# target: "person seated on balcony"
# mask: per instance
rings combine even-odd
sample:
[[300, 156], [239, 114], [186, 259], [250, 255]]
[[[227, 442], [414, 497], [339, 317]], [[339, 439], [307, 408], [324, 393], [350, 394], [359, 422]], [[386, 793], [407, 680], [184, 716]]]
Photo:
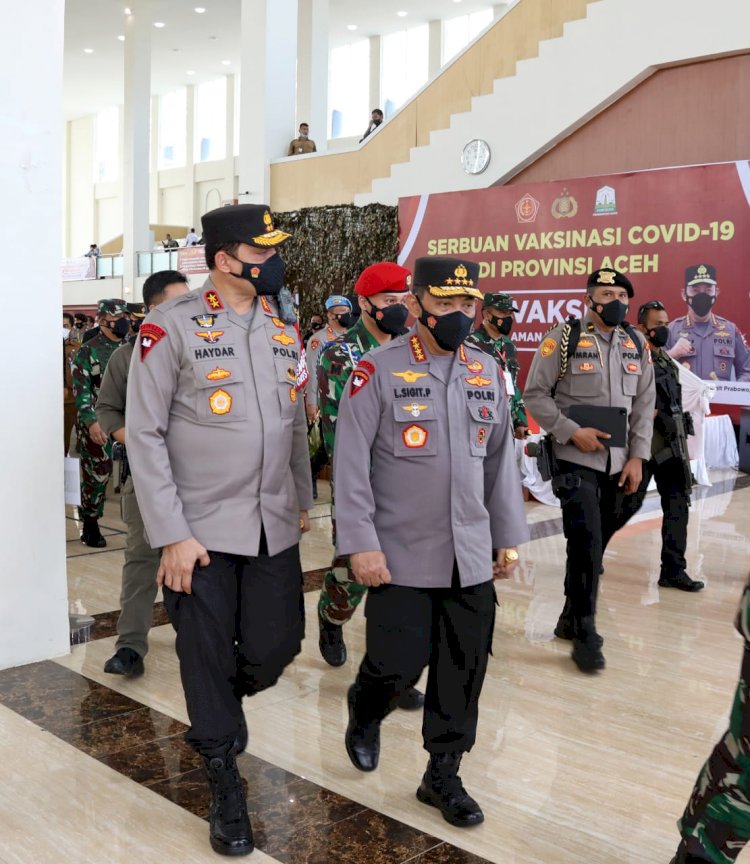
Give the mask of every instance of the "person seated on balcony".
[[371, 114], [371, 121], [366, 131], [358, 143], [361, 143], [374, 131], [383, 123], [384, 117], [383, 113], [381, 109], [374, 109]]
[[287, 156], [292, 156], [317, 152], [316, 142], [309, 138], [309, 125], [304, 122], [300, 124], [298, 131], [298, 136], [290, 142], [288, 149]]
[[166, 239], [162, 241], [163, 248], [165, 249], [178, 248], [179, 244], [175, 239], [173, 239], [171, 233], [166, 233]]
[[99, 257], [101, 253], [99, 248], [97, 244], [92, 243], [84, 257]]

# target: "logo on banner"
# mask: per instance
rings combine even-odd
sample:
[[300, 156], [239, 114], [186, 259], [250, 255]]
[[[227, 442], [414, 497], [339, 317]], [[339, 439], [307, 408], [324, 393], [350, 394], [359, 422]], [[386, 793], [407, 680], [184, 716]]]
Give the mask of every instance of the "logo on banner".
[[594, 216], [613, 215], [617, 214], [616, 195], [615, 189], [610, 186], [604, 186], [599, 189], [596, 194], [596, 201], [594, 211]]
[[563, 193], [560, 197], [556, 198], [552, 205], [551, 211], [554, 218], [558, 219], [574, 217], [578, 211], [578, 204], [575, 198], [568, 193], [568, 189], [564, 187]]
[[535, 222], [540, 208], [540, 202], [527, 193], [516, 203], [515, 207], [518, 223], [531, 223]]

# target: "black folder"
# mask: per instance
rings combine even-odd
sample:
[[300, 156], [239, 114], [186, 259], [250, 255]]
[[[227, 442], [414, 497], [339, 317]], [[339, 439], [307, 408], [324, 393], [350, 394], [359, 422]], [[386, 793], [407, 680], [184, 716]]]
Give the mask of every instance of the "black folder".
[[602, 444], [609, 447], [627, 447], [627, 408], [621, 407], [578, 404], [563, 409], [563, 413], [570, 419], [577, 423], [582, 427], [593, 427], [612, 436], [608, 439], [601, 439]]

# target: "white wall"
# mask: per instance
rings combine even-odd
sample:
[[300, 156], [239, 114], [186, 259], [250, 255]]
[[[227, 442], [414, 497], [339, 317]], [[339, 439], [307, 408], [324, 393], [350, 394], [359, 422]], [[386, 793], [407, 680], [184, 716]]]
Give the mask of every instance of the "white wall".
[[61, 296], [60, 283], [60, 240], [62, 232], [62, 189], [61, 142], [63, 23], [64, 4], [56, 0], [37, 0], [33, 3], [6, 4], [0, 36], [0, 81], [24, 83], [0, 89], [0, 188], [4, 197], [0, 215], [0, 234], [10, 250], [28, 249], [33, 238], [33, 254], [9, 254], [3, 268], [4, 283], [20, 297], [24, 308], [33, 308], [33, 350], [29, 350], [29, 327], [8, 327], [0, 344], [0, 364], [8, 373], [0, 378], [0, 403], [7, 408], [0, 415], [0, 452], [3, 458], [0, 509], [0, 546], [3, 555], [0, 570], [0, 669], [65, 654], [69, 649], [63, 496]]
[[88, 116], [71, 121], [67, 125], [67, 179], [68, 183], [67, 208], [67, 221], [68, 239], [67, 254], [71, 256], [82, 255], [88, 249], [90, 244], [101, 240], [96, 233], [94, 205], [94, 116]]

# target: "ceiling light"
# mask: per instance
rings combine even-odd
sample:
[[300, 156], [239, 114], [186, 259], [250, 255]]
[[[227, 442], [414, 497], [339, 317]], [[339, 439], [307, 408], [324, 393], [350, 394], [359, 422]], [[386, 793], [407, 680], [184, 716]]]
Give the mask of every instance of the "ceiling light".
[[124, 12], [125, 15], [131, 15], [132, 13], [130, 7], [125, 7]]
[[354, 24], [350, 24], [346, 26], [349, 31], [355, 31], [358, 29], [358, 25]]
[[195, 7], [194, 11], [198, 14], [202, 14], [206, 12], [206, 8], [204, 7]]
[[165, 23], [163, 22], [154, 22], [154, 25], [152, 25], [156, 28], [163, 28], [165, 27]]
[[227, 66], [231, 65], [231, 60], [224, 60], [220, 62], [222, 62], [222, 65]]
[[396, 13], [398, 17], [406, 17], [408, 13], [406, 12], [408, 11], [397, 11], [397, 13]]
[[87, 54], [92, 54], [94, 53], [94, 49], [90, 48], [84, 48], [83, 51]]
[[190, 76], [194, 75], [195, 74], [195, 70], [186, 70], [186, 74]]

